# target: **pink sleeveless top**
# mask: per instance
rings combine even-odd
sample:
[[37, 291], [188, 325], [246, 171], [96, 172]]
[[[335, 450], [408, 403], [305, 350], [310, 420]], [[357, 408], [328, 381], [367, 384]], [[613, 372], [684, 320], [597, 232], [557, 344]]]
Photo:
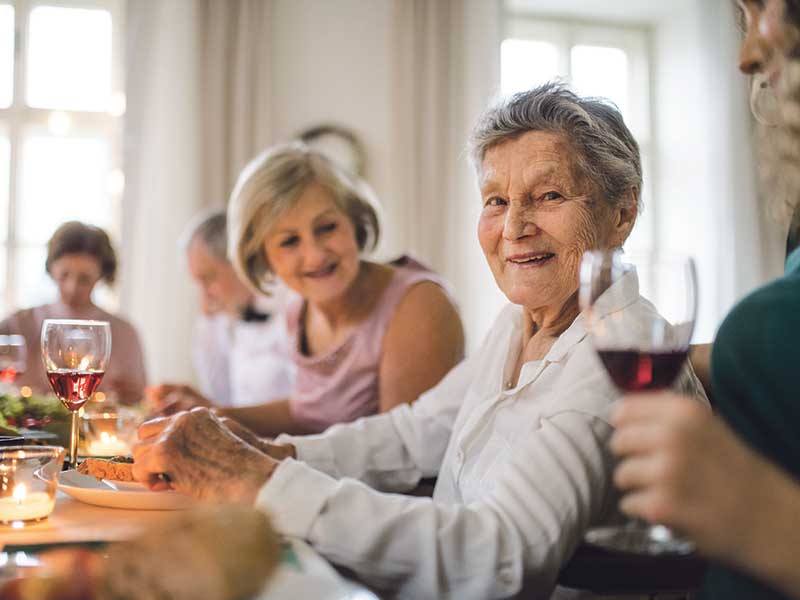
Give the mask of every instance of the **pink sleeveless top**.
[[357, 325], [352, 334], [337, 347], [324, 355], [308, 356], [301, 352], [301, 317], [304, 311], [304, 300], [300, 298], [290, 304], [287, 314], [289, 334], [292, 345], [292, 356], [297, 368], [294, 392], [290, 400], [290, 408], [293, 419], [311, 431], [319, 432], [336, 423], [352, 421], [360, 417], [378, 413], [379, 403], [379, 368], [384, 336], [398, 305], [410, 288], [419, 283], [431, 280], [449, 292], [449, 287], [444, 280], [413, 259], [404, 257], [392, 263], [395, 272], [369, 317]]

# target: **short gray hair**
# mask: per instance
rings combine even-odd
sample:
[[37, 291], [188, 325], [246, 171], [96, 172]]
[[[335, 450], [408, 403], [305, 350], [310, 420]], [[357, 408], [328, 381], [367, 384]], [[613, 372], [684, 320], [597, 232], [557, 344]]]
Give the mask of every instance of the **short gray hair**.
[[589, 180], [606, 201], [615, 206], [633, 188], [636, 197], [637, 209], [641, 209], [642, 168], [638, 144], [625, 124], [617, 107], [607, 99], [578, 96], [561, 83], [550, 82], [533, 89], [513, 95], [487, 110], [477, 123], [470, 138], [470, 156], [479, 173], [486, 153], [492, 148], [506, 141], [515, 139], [530, 131], [539, 131], [561, 134], [576, 152], [576, 165], [580, 174]]
[[228, 211], [229, 234], [228, 255], [239, 276], [254, 290], [261, 293], [269, 293], [270, 268], [264, 249], [264, 240], [275, 223], [287, 210], [294, 206], [307, 187], [315, 182], [329, 192], [336, 205], [349, 217], [354, 227], [358, 250], [374, 250], [380, 236], [380, 209], [376, 196], [367, 183], [301, 142], [291, 142], [272, 147], [255, 158], [242, 171], [231, 195]]
[[211, 255], [223, 261], [227, 261], [227, 219], [226, 212], [221, 209], [215, 209], [202, 212], [191, 219], [184, 229], [179, 244], [186, 254], [191, 244], [195, 239], [202, 241]]

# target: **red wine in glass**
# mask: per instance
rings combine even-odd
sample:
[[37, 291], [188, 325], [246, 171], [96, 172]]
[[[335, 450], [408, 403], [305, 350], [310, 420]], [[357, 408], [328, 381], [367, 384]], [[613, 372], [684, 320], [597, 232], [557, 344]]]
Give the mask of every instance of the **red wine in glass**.
[[[697, 285], [694, 264], [690, 257], [653, 253], [629, 256], [616, 249], [588, 251], [584, 256], [581, 265], [579, 298], [588, 332], [602, 364], [619, 391], [626, 393], [665, 390], [674, 383], [687, 357], [697, 309]], [[588, 543], [606, 548], [646, 554], [676, 553], [682, 554], [693, 550], [692, 543], [677, 536], [667, 528], [633, 520], [621, 525], [594, 527], [587, 531], [585, 538]]]
[[688, 354], [688, 349], [668, 351], [609, 350], [599, 349], [597, 351], [603, 364], [617, 387], [627, 392], [650, 391], [669, 388], [675, 380]]
[[78, 411], [94, 393], [104, 377], [105, 371], [86, 371], [63, 369], [47, 371], [47, 376], [51, 386], [56, 394], [70, 411]]
[[51, 387], [71, 414], [69, 457], [70, 468], [77, 469], [78, 444], [80, 435], [78, 412], [95, 391], [101, 382], [107, 367], [111, 349], [111, 331], [109, 322], [71, 319], [46, 319], [43, 324], [41, 336], [42, 359]]

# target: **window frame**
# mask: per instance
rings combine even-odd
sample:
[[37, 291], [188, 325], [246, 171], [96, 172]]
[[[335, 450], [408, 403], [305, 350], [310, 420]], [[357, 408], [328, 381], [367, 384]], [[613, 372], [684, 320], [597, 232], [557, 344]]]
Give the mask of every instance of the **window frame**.
[[514, 10], [506, 6], [502, 19], [500, 43], [508, 39], [513, 39], [548, 42], [557, 48], [559, 70], [568, 84], [572, 81], [571, 50], [578, 45], [602, 46], [619, 48], [626, 52], [629, 61], [628, 80], [630, 114], [626, 121], [639, 145], [643, 172], [643, 188], [640, 192], [646, 211], [640, 214], [636, 228], [649, 242], [638, 250], [657, 250], [659, 246], [658, 233], [654, 217], [657, 200], [654, 195], [657, 177], [655, 155], [657, 145], [653, 123], [654, 114], [652, 68], [654, 64], [652, 27], [644, 24], [589, 22], [576, 18], [563, 18]]
[[[21, 201], [22, 155], [24, 141], [29, 133], [50, 129], [48, 122], [54, 112], [66, 113], [70, 120], [70, 129], [63, 137], [102, 137], [107, 141], [109, 152], [109, 174], [116, 171], [122, 172], [123, 130], [124, 109], [121, 114], [112, 114], [108, 111], [99, 112], [31, 107], [27, 105], [27, 70], [29, 47], [29, 24], [31, 12], [39, 6], [107, 10], [111, 16], [111, 97], [124, 98], [125, 0], [0, 0], [0, 4], [13, 6], [14, 12], [14, 50], [12, 103], [8, 108], [0, 108], [0, 131], [6, 132], [9, 143], [8, 204], [6, 208], [7, 227], [5, 232], [0, 231], [0, 249], [5, 255], [4, 293], [0, 301], [6, 314], [21, 307], [17, 306], [18, 288], [18, 256], [23, 248], [36, 247], [19, 238], [18, 207]], [[109, 193], [111, 227], [108, 232], [119, 248], [121, 240], [122, 190]], [[111, 292], [105, 305], [112, 309], [118, 306], [118, 295]]]

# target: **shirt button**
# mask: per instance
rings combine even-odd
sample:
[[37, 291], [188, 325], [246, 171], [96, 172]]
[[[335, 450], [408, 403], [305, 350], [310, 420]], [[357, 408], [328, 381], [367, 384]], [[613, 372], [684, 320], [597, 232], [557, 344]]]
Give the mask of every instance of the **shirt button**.
[[458, 463], [462, 463], [464, 460], [465, 455], [463, 450], [458, 450], [456, 455], [456, 459]]
[[512, 389], [513, 387], [513, 382], [509, 380], [505, 384], [505, 388], [508, 389]]

